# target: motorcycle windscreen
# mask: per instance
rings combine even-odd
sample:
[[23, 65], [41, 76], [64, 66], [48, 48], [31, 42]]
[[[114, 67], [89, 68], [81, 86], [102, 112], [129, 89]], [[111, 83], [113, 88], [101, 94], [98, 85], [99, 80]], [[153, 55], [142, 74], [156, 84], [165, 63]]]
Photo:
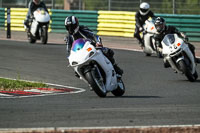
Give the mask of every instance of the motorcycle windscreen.
[[73, 42], [72, 46], [71, 50], [72, 48], [72, 51], [76, 52], [80, 50], [84, 47], [86, 40], [85, 40], [81, 38], [82, 39], [78, 39]]
[[167, 34], [164, 38], [163, 40], [164, 44], [168, 46], [174, 43], [175, 41], [175, 34]]

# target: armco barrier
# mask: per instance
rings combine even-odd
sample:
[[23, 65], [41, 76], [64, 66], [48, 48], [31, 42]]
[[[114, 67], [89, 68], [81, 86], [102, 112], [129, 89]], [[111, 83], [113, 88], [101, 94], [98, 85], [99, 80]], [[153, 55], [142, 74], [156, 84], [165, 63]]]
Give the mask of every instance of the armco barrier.
[[99, 11], [98, 14], [99, 14], [98, 19], [98, 29], [97, 27], [98, 33], [96, 34], [100, 35], [117, 36], [129, 37], [133, 37], [133, 35], [135, 28], [135, 12], [116, 11]]
[[5, 8], [0, 8], [0, 29], [4, 29], [5, 23]]
[[51, 12], [52, 10], [51, 20], [52, 18], [51, 29], [52, 27], [52, 32], [55, 32], [66, 33], [66, 30], [64, 25], [65, 19], [66, 17], [74, 15], [75, 16], [79, 19], [79, 21], [80, 25], [84, 25], [89, 27], [89, 28], [95, 32], [97, 31], [97, 18], [98, 16], [97, 11], [90, 11], [74, 10], [60, 10], [52, 9]]
[[[65, 17], [73, 15], [77, 17], [79, 19], [80, 25], [84, 25], [89, 27], [92, 30], [99, 35], [116, 36], [129, 37], [133, 37], [133, 36], [135, 29], [135, 12], [115, 11], [101, 11], [69, 10], [61, 10], [53, 9], [49, 10], [51, 18], [49, 32], [66, 33], [66, 30], [64, 26]], [[176, 26], [179, 30], [186, 33], [191, 41], [200, 41], [200, 15], [188, 15], [168, 14], [155, 14], [156, 16], [160, 16], [166, 19], [167, 25], [172, 25]], [[23, 22], [26, 16], [28, 9], [26, 8], [11, 8], [11, 30], [20, 31], [24, 31], [24, 29]], [[0, 26], [1, 30], [2, 28], [6, 30], [7, 19], [6, 8], [0, 8]]]
[[176, 27], [182, 32], [186, 33], [186, 34], [189, 38], [190, 41], [200, 41], [200, 15], [186, 15], [170, 14], [156, 14], [156, 16], [158, 16], [162, 17], [166, 20], [166, 24], [168, 25], [172, 25]]
[[[14, 31], [25, 31], [24, 29], [23, 22], [25, 18], [28, 11], [28, 9], [24, 8], [11, 8], [10, 11], [11, 26], [11, 30]], [[7, 21], [7, 8], [5, 11], [5, 19], [6, 17], [5, 22], [5, 29], [6, 31]]]

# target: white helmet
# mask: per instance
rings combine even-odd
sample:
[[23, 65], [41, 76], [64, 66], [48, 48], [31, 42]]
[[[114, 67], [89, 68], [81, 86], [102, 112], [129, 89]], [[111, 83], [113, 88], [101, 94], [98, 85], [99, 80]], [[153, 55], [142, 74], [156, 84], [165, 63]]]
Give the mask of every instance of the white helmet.
[[139, 10], [141, 15], [146, 15], [149, 11], [150, 5], [148, 3], [144, 2], [140, 4], [140, 10]]

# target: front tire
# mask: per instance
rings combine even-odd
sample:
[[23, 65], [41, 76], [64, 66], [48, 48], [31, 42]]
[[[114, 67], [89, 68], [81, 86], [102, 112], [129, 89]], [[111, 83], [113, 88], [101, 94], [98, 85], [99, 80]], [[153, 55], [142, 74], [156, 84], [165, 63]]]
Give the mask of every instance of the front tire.
[[106, 97], [107, 92], [106, 91], [105, 86], [103, 82], [103, 79], [102, 81], [100, 76], [99, 78], [99, 75], [96, 69], [94, 69], [90, 71], [85, 74], [85, 77], [92, 88], [99, 97]]
[[[195, 77], [191, 72], [189, 68], [187, 66], [184, 60], [182, 60], [178, 62], [180, 68], [185, 75], [189, 81], [193, 82], [198, 78], [195, 78]], [[197, 77], [198, 77], [198, 76], [197, 75]]]
[[41, 38], [41, 42], [44, 44], [46, 44], [48, 39], [48, 30], [47, 26], [43, 26], [45, 27], [42, 27]]

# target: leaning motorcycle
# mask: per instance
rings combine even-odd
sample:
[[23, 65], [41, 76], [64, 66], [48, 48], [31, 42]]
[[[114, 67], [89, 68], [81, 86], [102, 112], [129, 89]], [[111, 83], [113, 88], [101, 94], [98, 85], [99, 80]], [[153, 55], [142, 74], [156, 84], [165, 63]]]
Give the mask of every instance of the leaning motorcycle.
[[30, 43], [35, 43], [37, 39], [38, 40], [42, 40], [40, 41], [44, 44], [46, 44], [48, 40], [48, 30], [50, 18], [50, 16], [47, 11], [44, 10], [44, 8], [38, 8], [37, 10], [33, 12], [33, 16], [31, 18], [29, 22], [30, 28], [27, 32], [27, 36]]
[[101, 48], [95, 48], [91, 43], [91, 41], [83, 39], [79, 39], [75, 41], [74, 41], [70, 52], [70, 56], [68, 57], [70, 65], [75, 71], [83, 81], [85, 81], [96, 94], [100, 97], [106, 97], [107, 93], [110, 92], [115, 96], [121, 96], [123, 95], [125, 91], [125, 87], [121, 77], [118, 77], [118, 76], [115, 71], [111, 62], [104, 55], [101, 50]]
[[185, 74], [185, 75], [189, 81], [193, 82], [198, 78], [198, 74], [196, 70], [196, 66], [195, 59], [193, 55], [186, 42], [176, 34], [167, 34], [164, 38], [161, 43], [162, 43], [164, 59], [164, 66], [166, 67], [167, 65], [171, 66], [174, 71], [180, 73]]
[[147, 19], [144, 24], [143, 27], [143, 37], [142, 37], [144, 44], [143, 52], [147, 55], [145, 56], [151, 56], [152, 54], [156, 54], [157, 56], [157, 57], [161, 58], [162, 56], [162, 49], [157, 46], [155, 42], [155, 40], [153, 36], [155, 35], [153, 34], [157, 34], [157, 31], [155, 27], [154, 20], [155, 19], [150, 19], [152, 18], [148, 19]]

